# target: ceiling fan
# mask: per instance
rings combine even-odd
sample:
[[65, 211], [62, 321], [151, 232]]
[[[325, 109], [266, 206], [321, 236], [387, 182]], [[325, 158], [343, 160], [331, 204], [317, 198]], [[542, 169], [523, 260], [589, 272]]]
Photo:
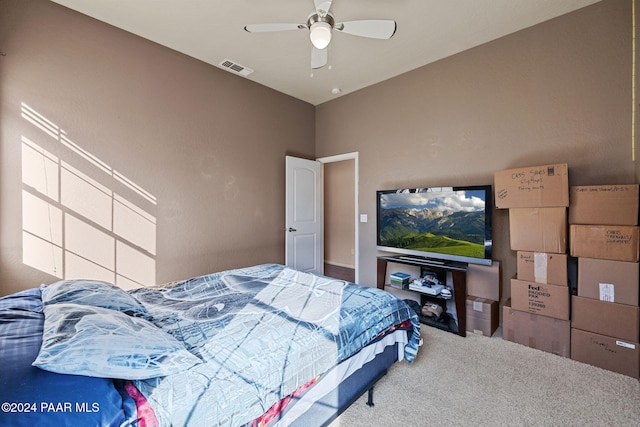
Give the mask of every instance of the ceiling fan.
[[312, 45], [311, 62], [311, 69], [317, 69], [327, 65], [327, 48], [331, 40], [333, 30], [362, 37], [378, 39], [389, 39], [394, 35], [397, 26], [395, 20], [361, 20], [341, 22], [337, 22], [330, 10], [332, 0], [314, 0], [315, 11], [310, 14], [305, 23], [270, 23], [245, 25], [244, 29], [251, 33], [285, 31], [289, 30], [308, 29]]

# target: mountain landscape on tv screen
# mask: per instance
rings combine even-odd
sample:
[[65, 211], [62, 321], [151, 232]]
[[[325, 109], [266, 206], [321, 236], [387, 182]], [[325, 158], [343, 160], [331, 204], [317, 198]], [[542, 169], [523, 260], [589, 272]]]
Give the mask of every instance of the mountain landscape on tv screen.
[[485, 215], [483, 211], [465, 212], [458, 212], [450, 210], [443, 211], [426, 208], [404, 207], [394, 207], [380, 210], [380, 245], [383, 246], [414, 250], [480, 258], [484, 258], [485, 224]]

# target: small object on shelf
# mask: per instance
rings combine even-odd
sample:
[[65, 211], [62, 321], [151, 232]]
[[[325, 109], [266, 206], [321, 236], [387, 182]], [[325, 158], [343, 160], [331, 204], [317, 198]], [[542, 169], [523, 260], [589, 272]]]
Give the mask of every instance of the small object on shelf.
[[439, 281], [437, 276], [436, 273], [430, 272], [425, 272], [423, 276], [423, 280], [435, 284], [440, 284], [440, 281]]
[[409, 289], [429, 295], [436, 296], [440, 294], [444, 287], [440, 282], [437, 277], [436, 273], [426, 273], [422, 279], [416, 279], [409, 285]]
[[423, 279], [416, 279], [409, 285], [409, 289], [426, 294], [430, 295], [435, 296], [439, 295], [444, 288], [444, 286], [439, 284], [435, 284], [432, 282], [427, 281]]
[[390, 285], [395, 288], [401, 289], [405, 289], [411, 280], [411, 276], [409, 274], [401, 272], [395, 272], [390, 274]]
[[395, 272], [390, 274], [390, 279], [393, 281], [406, 282], [407, 284], [410, 279], [411, 279], [411, 275], [406, 273], [400, 272]]
[[431, 317], [435, 318], [439, 318], [443, 312], [443, 308], [439, 305], [434, 303], [427, 303], [422, 307], [421, 311], [423, 316]]
[[445, 299], [449, 299], [452, 298], [452, 293], [450, 289], [448, 288], [446, 288], [441, 291], [441, 297]]

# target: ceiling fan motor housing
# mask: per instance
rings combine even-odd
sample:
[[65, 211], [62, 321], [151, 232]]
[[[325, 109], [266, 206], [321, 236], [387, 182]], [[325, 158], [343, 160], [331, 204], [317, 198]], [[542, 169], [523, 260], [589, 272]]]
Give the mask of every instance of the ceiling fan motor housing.
[[319, 16], [318, 13], [312, 13], [314, 14], [310, 15], [307, 21], [307, 26], [310, 30], [313, 25], [314, 24], [318, 22], [324, 22], [328, 23], [331, 27], [333, 29], [335, 22], [333, 15], [331, 13], [327, 13], [327, 14], [323, 16]]

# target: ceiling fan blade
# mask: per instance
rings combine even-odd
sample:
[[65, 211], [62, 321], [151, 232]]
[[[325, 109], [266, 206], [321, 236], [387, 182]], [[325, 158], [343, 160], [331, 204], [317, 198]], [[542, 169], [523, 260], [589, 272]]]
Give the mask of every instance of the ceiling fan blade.
[[335, 24], [334, 30], [353, 35], [370, 38], [381, 39], [390, 39], [395, 33], [397, 26], [396, 22], [393, 20], [360, 20], [356, 21], [349, 21]]
[[324, 17], [329, 12], [332, 2], [332, 0], [314, 0], [314, 4], [317, 12], [319, 16]]
[[311, 69], [318, 69], [324, 67], [327, 63], [328, 57], [327, 48], [323, 49], [318, 49], [312, 46], [311, 59]]
[[284, 31], [300, 29], [307, 29], [307, 26], [304, 24], [282, 23], [265, 23], [263, 24], [249, 24], [244, 27], [245, 31], [252, 33]]

